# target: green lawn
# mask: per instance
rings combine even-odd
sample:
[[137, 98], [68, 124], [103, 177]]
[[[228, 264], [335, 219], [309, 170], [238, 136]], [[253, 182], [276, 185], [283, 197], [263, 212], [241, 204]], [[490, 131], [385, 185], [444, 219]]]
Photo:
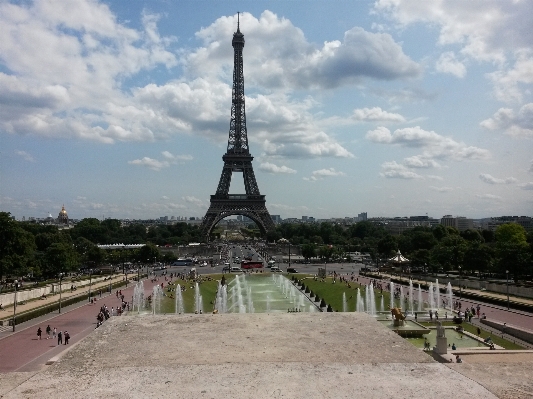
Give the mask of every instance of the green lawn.
[[[185, 313], [194, 313], [195, 309], [195, 282], [179, 280], [174, 280], [172, 284], [164, 287], [165, 296], [161, 303], [161, 313], [175, 313], [175, 291], [169, 292], [167, 291], [168, 287], [175, 288], [178, 283], [181, 287], [185, 287], [185, 291], [182, 292]], [[221, 274], [208, 275], [212, 280], [204, 280], [199, 283], [200, 292], [202, 296], [203, 308], [205, 313], [212, 313], [215, 300], [218, 283], [222, 276]], [[231, 275], [225, 275], [228, 282], [232, 280], [235, 277]]]
[[[299, 279], [304, 279], [303, 281], [306, 286], [332, 307], [333, 311], [343, 312], [343, 292], [347, 301], [347, 311], [352, 312], [356, 310], [357, 289], [359, 288], [361, 296], [365, 299], [365, 286], [360, 284], [355, 281], [349, 283], [350, 287], [345, 283], [341, 282], [337, 279], [336, 283], [333, 283], [333, 280], [330, 276], [323, 281], [319, 279], [315, 281], [313, 277], [309, 275], [303, 275], [299, 274], [295, 276]], [[381, 298], [383, 295], [384, 309], [387, 312], [390, 302], [390, 294], [387, 290], [381, 293], [379, 289], [374, 290], [375, 296], [376, 308], [379, 312], [381, 309]]]
[[[510, 341], [502, 338], [487, 331], [481, 329], [480, 338], [484, 339], [490, 336], [494, 344], [510, 350], [515, 350], [526, 349], [521, 346]], [[471, 324], [465, 322], [461, 324], [463, 326], [464, 330], [477, 336], [477, 327]], [[442, 321], [442, 326], [452, 326], [456, 327], [458, 325], [450, 321]], [[420, 324], [427, 326], [436, 326], [436, 322], [421, 322]]]

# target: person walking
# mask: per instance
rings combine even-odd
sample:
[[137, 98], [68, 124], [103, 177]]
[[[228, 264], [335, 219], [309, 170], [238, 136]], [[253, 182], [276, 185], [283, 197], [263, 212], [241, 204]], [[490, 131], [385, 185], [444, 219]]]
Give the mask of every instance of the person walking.
[[51, 338], [51, 328], [49, 324], [46, 328], [47, 338], [47, 340]]
[[39, 327], [37, 331], [37, 335], [39, 340], [41, 339], [42, 331], [41, 327]]
[[62, 331], [59, 331], [57, 336], [58, 340], [58, 345], [59, 345], [63, 344], [63, 340], [62, 337], [63, 339]]
[[55, 339], [57, 335], [57, 329], [58, 328], [54, 327], [52, 335], [52, 339]]
[[64, 337], [65, 343], [63, 344], [67, 345], [69, 342], [70, 336], [68, 332], [68, 331], [65, 330], [64, 335]]

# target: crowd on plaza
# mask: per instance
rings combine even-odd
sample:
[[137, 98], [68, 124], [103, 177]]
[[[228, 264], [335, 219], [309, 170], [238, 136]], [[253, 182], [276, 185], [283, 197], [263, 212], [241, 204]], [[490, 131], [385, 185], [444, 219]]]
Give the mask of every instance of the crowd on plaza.
[[[57, 337], [57, 345], [62, 345], [64, 342], [64, 346], [65, 345], [69, 344], [70, 336], [69, 332], [67, 330], [63, 331], [57, 331], [57, 328], [55, 327], [52, 329], [50, 325], [47, 325], [47, 326], [45, 330], [47, 336], [46, 339], [50, 339], [55, 340]], [[39, 340], [43, 339], [42, 338], [42, 330], [40, 326], [39, 326], [37, 330], [37, 335]]]

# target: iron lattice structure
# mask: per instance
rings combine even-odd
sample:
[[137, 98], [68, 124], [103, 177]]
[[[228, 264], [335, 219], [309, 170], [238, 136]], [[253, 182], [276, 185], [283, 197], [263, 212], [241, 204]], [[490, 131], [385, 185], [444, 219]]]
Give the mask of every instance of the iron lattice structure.
[[[265, 204], [265, 196], [260, 193], [252, 165], [253, 156], [250, 155], [247, 135], [244, 88], [243, 61], [244, 36], [240, 31], [238, 22], [237, 31], [233, 36], [232, 45], [234, 49], [234, 61], [231, 118], [227, 151], [223, 157], [224, 165], [216, 193], [210, 197], [210, 206], [204, 218], [202, 226], [202, 232], [208, 239], [213, 228], [219, 221], [230, 215], [242, 215], [251, 219], [256, 223], [263, 234], [270, 230], [274, 229], [274, 224]], [[246, 194], [229, 195], [229, 191], [233, 172], [242, 172]]]

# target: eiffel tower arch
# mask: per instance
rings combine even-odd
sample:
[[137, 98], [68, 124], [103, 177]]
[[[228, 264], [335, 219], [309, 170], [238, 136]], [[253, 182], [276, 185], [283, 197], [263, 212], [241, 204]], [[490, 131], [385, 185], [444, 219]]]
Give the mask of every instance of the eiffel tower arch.
[[[258, 226], [264, 236], [268, 230], [274, 230], [274, 224], [266, 206], [265, 196], [260, 193], [253, 169], [252, 164], [253, 157], [249, 151], [246, 122], [243, 67], [243, 60], [244, 36], [240, 31], [238, 20], [237, 30], [233, 36], [232, 45], [234, 49], [234, 62], [231, 116], [227, 151], [222, 157], [224, 164], [216, 193], [210, 197], [210, 206], [203, 220], [202, 227], [202, 233], [209, 241], [209, 235], [216, 224], [221, 220], [230, 215], [243, 215], [253, 220]], [[246, 194], [229, 194], [230, 185], [233, 172], [242, 172]]]

